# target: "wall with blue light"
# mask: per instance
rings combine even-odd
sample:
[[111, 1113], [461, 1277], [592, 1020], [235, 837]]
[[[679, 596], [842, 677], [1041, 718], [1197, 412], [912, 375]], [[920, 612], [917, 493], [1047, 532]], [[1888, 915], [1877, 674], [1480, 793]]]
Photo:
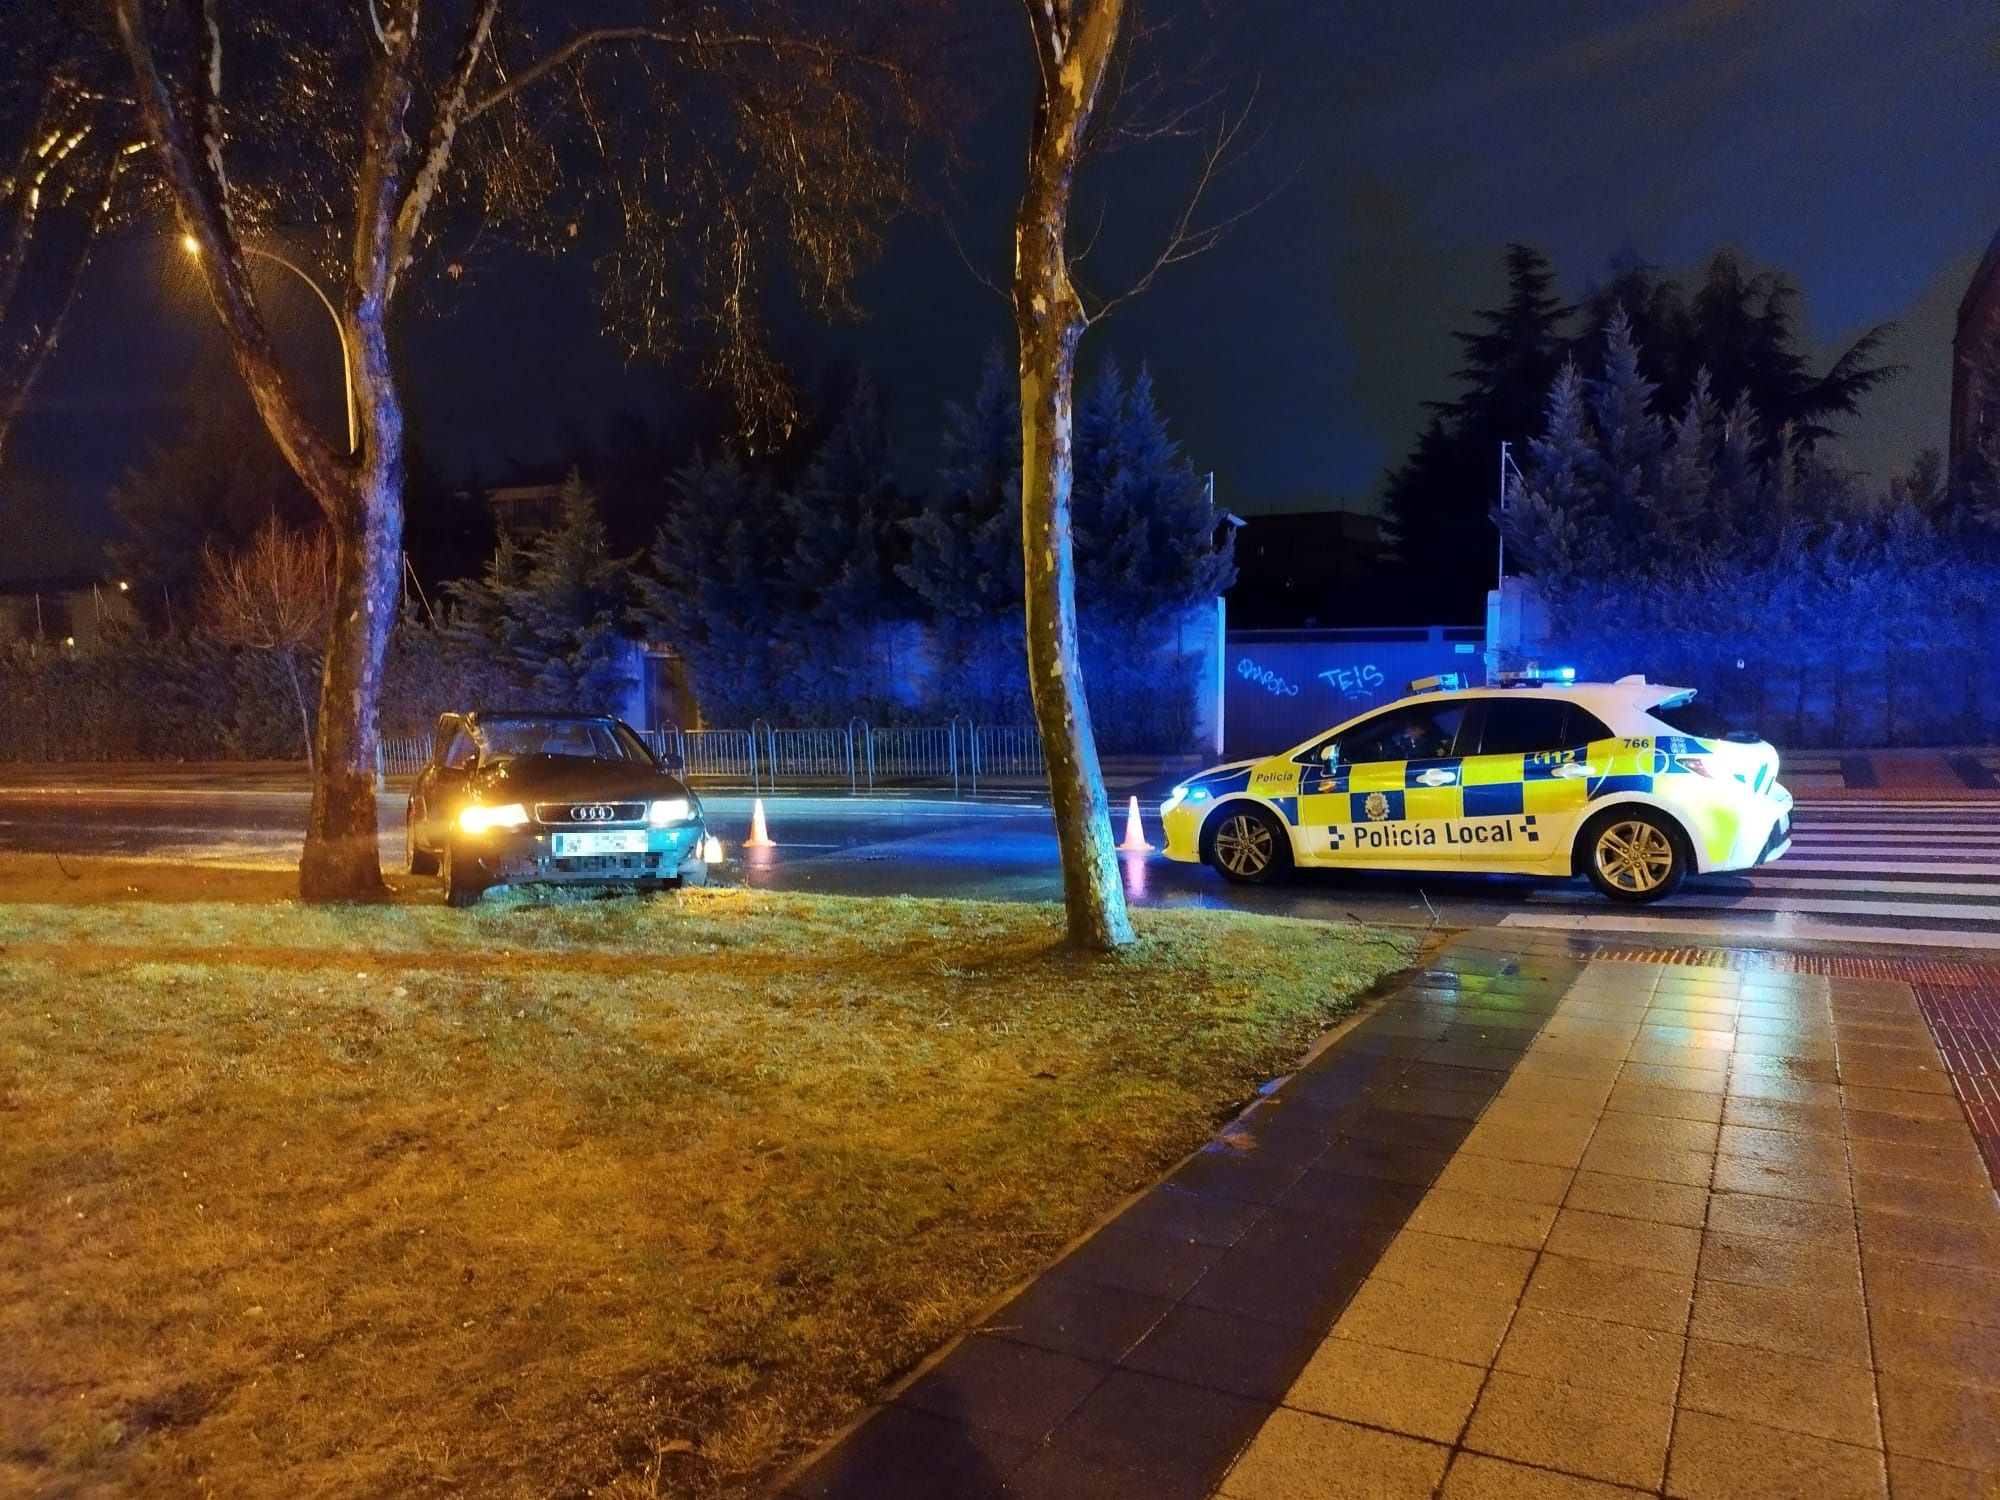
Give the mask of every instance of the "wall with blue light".
[[1274, 753], [1405, 693], [1410, 681], [1446, 672], [1462, 672], [1479, 681], [1483, 672], [1484, 633], [1476, 627], [1422, 627], [1409, 629], [1229, 632], [1224, 653], [1224, 737], [1226, 754], [1236, 757]]

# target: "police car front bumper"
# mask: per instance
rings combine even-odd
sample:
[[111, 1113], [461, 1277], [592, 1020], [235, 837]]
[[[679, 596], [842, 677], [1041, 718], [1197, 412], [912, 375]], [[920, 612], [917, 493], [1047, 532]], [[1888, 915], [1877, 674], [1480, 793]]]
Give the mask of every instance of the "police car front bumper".
[[1165, 840], [1164, 857], [1177, 862], [1200, 863], [1200, 832], [1204, 817], [1214, 804], [1207, 798], [1192, 801], [1184, 795], [1170, 797], [1161, 805], [1160, 814]]

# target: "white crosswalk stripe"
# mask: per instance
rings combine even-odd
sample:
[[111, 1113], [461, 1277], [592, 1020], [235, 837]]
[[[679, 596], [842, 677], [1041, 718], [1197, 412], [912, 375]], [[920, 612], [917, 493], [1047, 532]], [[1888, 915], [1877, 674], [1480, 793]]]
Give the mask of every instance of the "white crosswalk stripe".
[[1575, 915], [1523, 911], [1510, 925], [1565, 926], [1594, 930], [1710, 931], [1719, 925], [1733, 931], [1784, 936], [1988, 947], [2000, 944], [2000, 797], [1961, 800], [1805, 799], [1795, 809], [1792, 848], [1784, 859], [1751, 872], [1691, 878], [1677, 895], [1650, 907], [1625, 911], [1583, 910], [1572, 893], [1549, 890], [1536, 897], [1537, 906], [1576, 906]]

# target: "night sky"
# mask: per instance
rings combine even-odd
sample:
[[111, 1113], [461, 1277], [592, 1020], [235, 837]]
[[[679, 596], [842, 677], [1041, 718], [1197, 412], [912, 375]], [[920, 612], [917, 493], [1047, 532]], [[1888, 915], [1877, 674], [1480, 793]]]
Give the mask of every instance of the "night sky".
[[[1625, 255], [1687, 273], [1717, 247], [1790, 274], [1805, 292], [1809, 335], [1824, 353], [1881, 320], [1899, 323], [1888, 354], [1911, 367], [1851, 423], [1850, 461], [1878, 476], [1945, 435], [1951, 319], [1971, 270], [1999, 225], [2000, 13], [1972, 0], [1726, 0], [1364, 5], [1318, 0], [1233, 0], [1218, 60], [1257, 85], [1258, 146], [1223, 186], [1222, 209], [1279, 192], [1212, 255], [1176, 269], [1089, 335], [1084, 360], [1150, 361], [1179, 438], [1239, 512], [1372, 504], [1383, 467], [1396, 461], [1456, 359], [1448, 331], [1498, 295], [1501, 245], [1519, 239], [1548, 250], [1574, 295]], [[130, 236], [106, 252], [0, 475], [0, 577], [90, 568], [107, 527], [104, 489], [140, 450], [236, 382], [210, 312], [167, 235]], [[656, 412], [676, 385], [658, 369], [628, 366], [598, 330], [582, 260], [497, 265], [405, 329], [405, 368], [416, 429], [437, 468], [454, 479], [562, 457], [569, 432], [596, 433], [618, 409]], [[863, 323], [797, 326], [787, 340], [806, 381], [827, 361], [866, 362], [885, 387], [902, 461], [918, 482], [934, 469], [940, 400], [969, 393], [986, 347], [1008, 335], [1006, 306], [969, 275], [937, 225], [911, 219], [858, 289]], [[1025, 120], [1026, 31], [1009, 0], [975, 0], [967, 66], [992, 92], [947, 201], [969, 251], [1003, 277]], [[1114, 213], [1087, 278], [1117, 285], [1178, 201], [1188, 162], [1153, 151], [1115, 159], [1106, 170]], [[273, 282], [269, 307], [302, 378], [338, 430], [337, 356], [316, 303]]]

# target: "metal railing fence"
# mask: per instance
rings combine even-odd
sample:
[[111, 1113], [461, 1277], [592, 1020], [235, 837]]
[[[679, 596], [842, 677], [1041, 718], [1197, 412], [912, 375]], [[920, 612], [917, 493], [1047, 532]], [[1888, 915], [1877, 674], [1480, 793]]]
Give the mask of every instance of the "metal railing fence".
[[[642, 734], [652, 752], [692, 781], [745, 785], [758, 792], [789, 786], [845, 789], [855, 793], [893, 787], [950, 787], [954, 794], [978, 791], [982, 779], [1036, 779], [1045, 774], [1040, 735], [1036, 727], [980, 725], [961, 715], [945, 726], [873, 727], [858, 717], [843, 727], [775, 727], [760, 719], [747, 729], [684, 730], [671, 722]], [[431, 746], [428, 736], [384, 736], [377, 760], [382, 777], [413, 777], [428, 760]]]
[[377, 757], [378, 779], [386, 777], [414, 777], [429, 760], [432, 746], [431, 736], [425, 735], [408, 735], [404, 736], [383, 736], [379, 739]]

